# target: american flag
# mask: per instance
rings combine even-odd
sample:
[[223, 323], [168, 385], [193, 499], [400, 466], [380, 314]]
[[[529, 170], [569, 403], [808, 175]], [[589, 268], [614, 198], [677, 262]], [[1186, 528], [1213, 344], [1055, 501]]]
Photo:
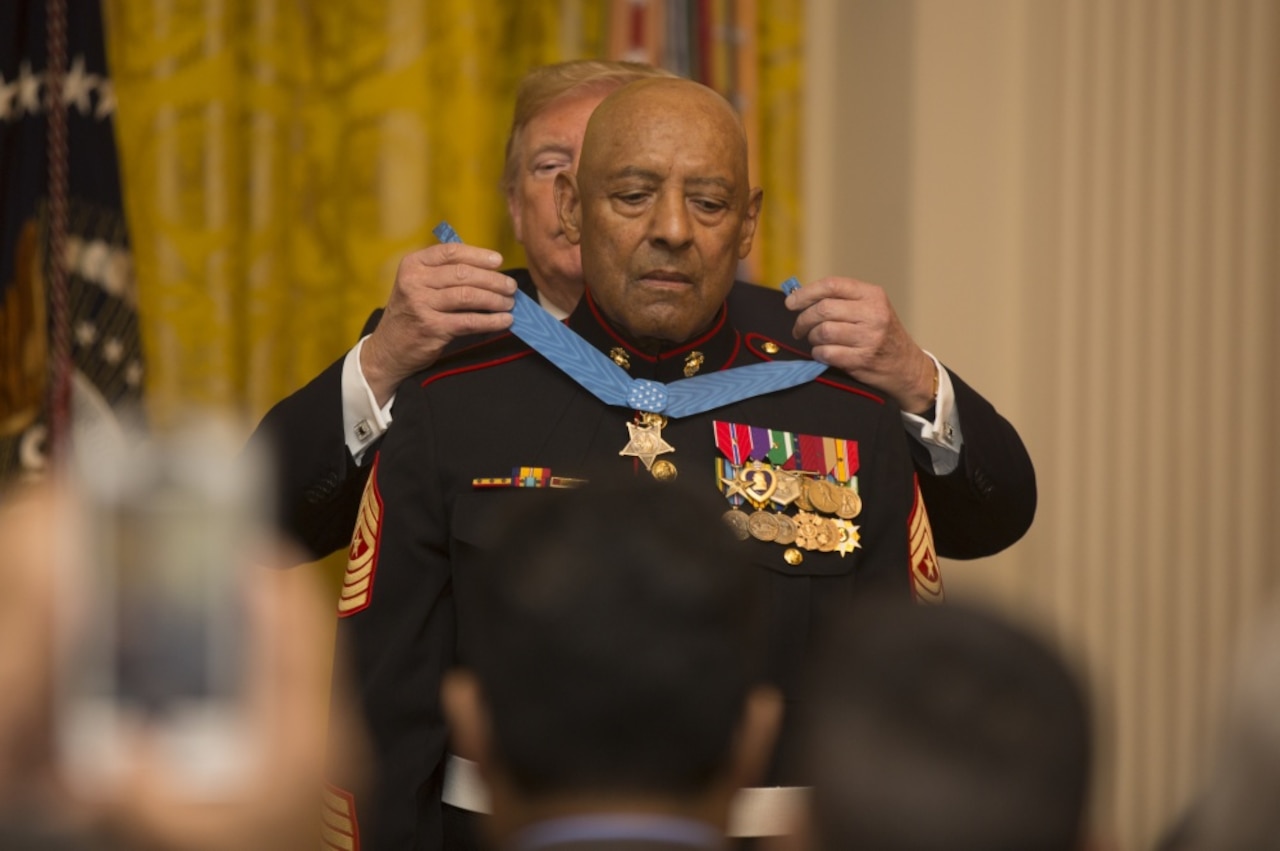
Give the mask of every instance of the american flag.
[[[122, 203], [113, 124], [117, 102], [106, 62], [101, 7], [90, 0], [7, 0], [0, 4], [0, 484], [43, 476], [50, 466], [52, 414], [55, 392], [64, 378], [69, 387], [73, 435], [89, 424], [113, 421], [122, 409], [140, 410], [144, 364], [139, 338], [135, 276]], [[55, 260], [60, 260], [65, 271], [66, 311], [55, 309]], [[65, 149], [49, 142], [56, 109], [65, 117]], [[59, 330], [70, 345], [69, 369], [59, 370], [55, 356]], [[65, 47], [50, 48], [50, 25], [65, 25]], [[50, 161], [65, 174], [65, 197], [50, 180]], [[61, 258], [52, 257], [51, 245], [62, 243]]]

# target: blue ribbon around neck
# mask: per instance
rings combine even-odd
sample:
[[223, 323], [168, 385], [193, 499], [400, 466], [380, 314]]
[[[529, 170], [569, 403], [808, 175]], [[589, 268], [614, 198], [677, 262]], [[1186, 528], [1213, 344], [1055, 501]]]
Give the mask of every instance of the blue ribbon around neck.
[[[822, 374], [828, 367], [816, 361], [769, 362], [736, 367], [667, 383], [633, 378], [609, 358], [561, 322], [553, 318], [532, 299], [517, 288], [513, 313], [512, 333], [606, 404], [677, 418], [713, 410], [739, 401], [807, 383]], [[461, 240], [448, 222], [441, 222], [432, 232], [443, 243], [457, 243]], [[799, 283], [791, 277], [782, 287], [789, 294]]]

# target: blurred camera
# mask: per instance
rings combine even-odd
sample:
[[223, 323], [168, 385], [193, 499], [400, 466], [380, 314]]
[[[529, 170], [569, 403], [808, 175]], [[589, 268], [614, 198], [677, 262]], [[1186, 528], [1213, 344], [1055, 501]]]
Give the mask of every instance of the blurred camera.
[[60, 567], [55, 724], [60, 762], [74, 788], [90, 793], [122, 777], [143, 757], [159, 761], [177, 791], [203, 797], [233, 790], [253, 756], [244, 702], [248, 642], [243, 581], [248, 567], [261, 557], [268, 527], [267, 467], [245, 452], [229, 426], [207, 417], [202, 423], [159, 436], [127, 431], [77, 453], [71, 466], [71, 491], [76, 497]]

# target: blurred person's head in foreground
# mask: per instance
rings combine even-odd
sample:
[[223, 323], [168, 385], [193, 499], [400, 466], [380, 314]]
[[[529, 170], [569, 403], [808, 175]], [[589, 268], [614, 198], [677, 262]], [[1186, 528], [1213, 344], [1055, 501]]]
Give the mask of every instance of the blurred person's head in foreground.
[[1057, 653], [1025, 631], [992, 614], [958, 605], [933, 607], [877, 600], [859, 604], [826, 635], [809, 683], [813, 698], [804, 721], [803, 758], [815, 788], [807, 824], [799, 831], [808, 848], [890, 851], [1070, 851], [1083, 847], [1085, 810], [1091, 758], [1091, 730], [1085, 691]]
[[512, 518], [476, 587], [476, 617], [484, 625], [475, 655], [447, 677], [443, 697], [456, 740], [476, 758], [492, 795], [494, 833], [503, 842], [537, 822], [599, 814], [669, 817], [701, 825], [709, 836], [723, 833], [733, 791], [758, 779], [767, 764], [780, 715], [779, 693], [761, 684], [758, 673], [763, 637], [758, 578], [742, 559], [715, 506], [675, 485], [637, 481], [549, 493]]
[[1245, 851], [1280, 847], [1280, 810], [1274, 805], [1280, 785], [1280, 600], [1266, 609], [1244, 637], [1235, 670], [1228, 709], [1221, 728], [1215, 764], [1196, 800], [1158, 844], [1159, 851]]

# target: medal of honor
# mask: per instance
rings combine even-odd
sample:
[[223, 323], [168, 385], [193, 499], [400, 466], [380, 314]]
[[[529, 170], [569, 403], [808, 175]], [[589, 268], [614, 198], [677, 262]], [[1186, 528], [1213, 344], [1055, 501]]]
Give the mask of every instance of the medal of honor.
[[620, 456], [635, 457], [641, 460], [647, 470], [652, 469], [656, 456], [675, 451], [673, 447], [663, 439], [661, 431], [667, 422], [664, 416], [642, 412], [639, 416], [640, 422], [628, 422], [629, 442], [619, 453]]

